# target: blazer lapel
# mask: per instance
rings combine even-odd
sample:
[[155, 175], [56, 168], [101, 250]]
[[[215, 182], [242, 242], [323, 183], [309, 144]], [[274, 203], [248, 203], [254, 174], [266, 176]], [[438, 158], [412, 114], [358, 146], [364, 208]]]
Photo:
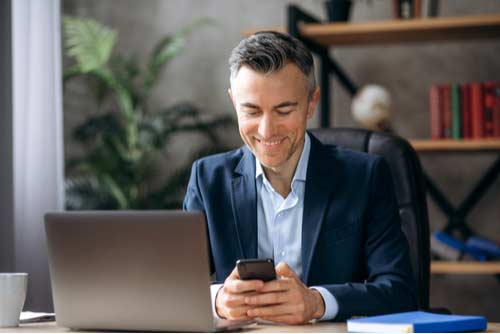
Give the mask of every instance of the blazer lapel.
[[325, 150], [323, 145], [315, 137], [310, 134], [311, 142], [311, 149], [307, 173], [305, 192], [302, 231], [302, 254], [303, 270], [302, 279], [307, 284], [313, 253], [324, 218], [325, 211], [330, 200], [333, 188], [335, 171], [332, 172], [332, 168], [331, 153]]
[[257, 199], [255, 173], [255, 160], [251, 152], [245, 146], [244, 151], [244, 155], [235, 169], [231, 184], [231, 193], [232, 207], [241, 254], [241, 258], [257, 258]]

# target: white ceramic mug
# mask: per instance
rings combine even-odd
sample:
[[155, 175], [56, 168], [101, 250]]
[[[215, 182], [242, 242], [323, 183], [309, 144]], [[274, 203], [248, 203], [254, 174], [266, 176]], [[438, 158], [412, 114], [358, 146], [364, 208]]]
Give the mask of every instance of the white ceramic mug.
[[17, 327], [19, 324], [20, 315], [24, 305], [27, 291], [28, 275], [27, 273], [0, 273], [0, 327]]

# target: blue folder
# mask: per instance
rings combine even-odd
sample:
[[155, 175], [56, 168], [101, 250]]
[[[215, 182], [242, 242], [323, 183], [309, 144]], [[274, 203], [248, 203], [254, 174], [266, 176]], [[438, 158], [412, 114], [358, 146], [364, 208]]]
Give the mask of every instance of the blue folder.
[[411, 332], [415, 333], [424, 332], [453, 332], [476, 331], [485, 330], [487, 327], [487, 321], [485, 317], [481, 316], [449, 315], [431, 313], [418, 311], [407, 312], [353, 319], [347, 320], [347, 330], [350, 332]]

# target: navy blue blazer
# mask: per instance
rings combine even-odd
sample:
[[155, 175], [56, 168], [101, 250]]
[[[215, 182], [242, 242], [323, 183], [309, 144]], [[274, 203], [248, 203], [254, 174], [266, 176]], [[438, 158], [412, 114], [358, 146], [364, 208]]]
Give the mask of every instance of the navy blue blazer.
[[[352, 316], [371, 315], [416, 310], [416, 287], [411, 269], [407, 239], [402, 231], [389, 168], [383, 158], [321, 143], [311, 133], [311, 146], [305, 190], [302, 235], [303, 282], [308, 286], [323, 286], [336, 297], [340, 310], [334, 320], [341, 321]], [[211, 257], [211, 270], [215, 272], [218, 281], [223, 282], [234, 268], [237, 259], [257, 257], [257, 198], [255, 172], [255, 157], [246, 146], [232, 151], [203, 158], [194, 162], [183, 208], [189, 211], [202, 210], [206, 216]]]

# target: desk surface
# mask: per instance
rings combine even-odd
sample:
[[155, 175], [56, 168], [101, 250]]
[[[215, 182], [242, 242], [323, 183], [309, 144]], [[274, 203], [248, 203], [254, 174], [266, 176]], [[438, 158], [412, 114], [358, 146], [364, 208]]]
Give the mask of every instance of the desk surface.
[[[262, 332], [271, 333], [286, 332], [290, 333], [299, 332], [346, 332], [346, 323], [339, 323], [323, 322], [314, 324], [301, 326], [281, 326], [261, 325], [251, 326], [243, 332], [256, 333]], [[34, 333], [66, 333], [71, 331], [65, 328], [57, 327], [55, 322], [47, 322], [45, 323], [41, 323], [23, 324], [16, 328], [0, 328], [0, 333], [4, 332], [19, 333], [27, 332]], [[488, 327], [486, 332], [500, 332], [500, 323], [488, 323]]]

